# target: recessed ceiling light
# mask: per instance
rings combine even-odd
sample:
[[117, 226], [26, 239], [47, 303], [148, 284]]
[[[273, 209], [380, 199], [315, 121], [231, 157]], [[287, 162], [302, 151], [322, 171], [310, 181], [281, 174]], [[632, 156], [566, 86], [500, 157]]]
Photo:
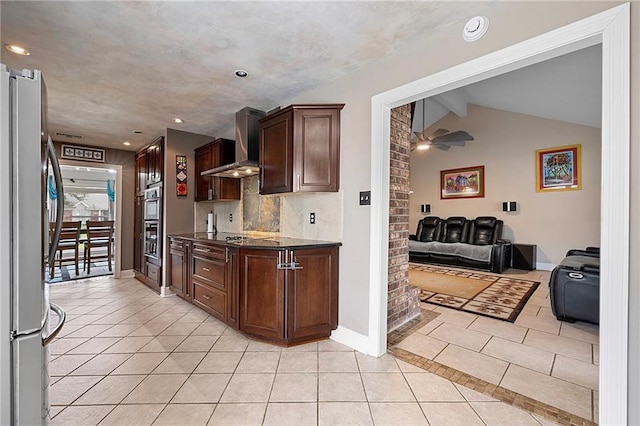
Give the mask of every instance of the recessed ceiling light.
[[235, 71], [235, 74], [237, 77], [244, 78], [248, 76], [248, 72], [244, 70], [240, 69]]
[[122, 145], [129, 146], [132, 144], [130, 142], [126, 141], [122, 143], [124, 144]]
[[182, 124], [184, 123], [184, 120], [180, 118], [174, 118], [173, 120], [175, 123]]
[[17, 45], [14, 45], [6, 43], [4, 46], [7, 50], [13, 53], [26, 56], [30, 55], [29, 51], [22, 47]]
[[245, 173], [249, 174], [253, 173], [253, 170], [249, 168], [245, 170]]
[[136, 130], [132, 131], [132, 133], [137, 134], [142, 134], [142, 131], [141, 131]]
[[235, 177], [239, 176], [239, 172], [235, 171], [234, 173], [233, 171], [233, 176]]

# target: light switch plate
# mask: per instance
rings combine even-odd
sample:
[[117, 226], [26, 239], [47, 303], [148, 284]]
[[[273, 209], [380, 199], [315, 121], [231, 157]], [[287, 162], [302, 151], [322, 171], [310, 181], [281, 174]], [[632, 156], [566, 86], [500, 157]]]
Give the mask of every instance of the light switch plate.
[[315, 218], [315, 213], [313, 212], [311, 213], [310, 214], [310, 224], [315, 224], [316, 216]]
[[371, 203], [371, 191], [363, 191], [359, 193], [359, 204], [362, 205], [370, 205]]

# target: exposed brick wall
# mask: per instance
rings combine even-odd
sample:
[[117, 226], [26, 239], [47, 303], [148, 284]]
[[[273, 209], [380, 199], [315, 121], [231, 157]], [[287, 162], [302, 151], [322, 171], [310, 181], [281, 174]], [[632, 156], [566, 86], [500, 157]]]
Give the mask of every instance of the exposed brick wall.
[[389, 247], [388, 284], [388, 306], [387, 329], [391, 331], [412, 319], [420, 315], [419, 289], [408, 285], [408, 262], [409, 212], [410, 166], [409, 156], [410, 152], [411, 120], [410, 104], [396, 108], [391, 111], [390, 189]]

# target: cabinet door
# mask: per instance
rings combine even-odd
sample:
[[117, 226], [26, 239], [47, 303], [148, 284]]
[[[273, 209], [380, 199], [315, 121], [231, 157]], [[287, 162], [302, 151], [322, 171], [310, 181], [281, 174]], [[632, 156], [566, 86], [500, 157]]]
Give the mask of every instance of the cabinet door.
[[292, 113], [285, 113], [277, 116], [270, 120], [266, 120], [261, 123], [260, 136], [260, 194], [266, 194], [293, 192], [293, 162]]
[[293, 191], [329, 192], [339, 191], [339, 154], [340, 110], [333, 108], [326, 109], [306, 109], [294, 110], [294, 123], [293, 132], [294, 136]]
[[178, 296], [183, 297], [185, 296], [184, 267], [184, 252], [182, 251], [175, 250], [172, 248], [170, 252], [170, 269], [169, 273], [170, 281], [170, 287]]
[[287, 279], [287, 339], [292, 340], [315, 336], [328, 336], [332, 330], [337, 327], [338, 275], [338, 248], [324, 248], [296, 250], [292, 256], [302, 269], [290, 270]]
[[227, 313], [227, 324], [235, 329], [239, 328], [239, 258], [239, 250], [227, 248], [226, 276], [225, 279], [227, 290], [227, 300], [228, 304]]
[[208, 176], [200, 176], [201, 172], [212, 168], [212, 153], [211, 146], [207, 145], [207, 146], [195, 150], [195, 158], [196, 188], [195, 201], [203, 201], [211, 199], [209, 196], [210, 182], [212, 178]]
[[241, 251], [240, 262], [240, 330], [247, 333], [258, 335], [262, 337], [281, 340], [284, 336], [285, 270], [277, 269], [278, 257], [278, 250], [248, 250]]
[[241, 200], [240, 179], [215, 177], [211, 179], [213, 179], [214, 184], [214, 199], [219, 201], [234, 200]]
[[134, 212], [134, 270], [142, 274], [144, 273], [143, 236], [142, 234], [143, 230], [143, 197], [138, 196], [135, 197]]
[[146, 187], [147, 172], [146, 157], [146, 152], [142, 151], [136, 155], [135, 166], [135, 174], [136, 184], [135, 195], [142, 195]]

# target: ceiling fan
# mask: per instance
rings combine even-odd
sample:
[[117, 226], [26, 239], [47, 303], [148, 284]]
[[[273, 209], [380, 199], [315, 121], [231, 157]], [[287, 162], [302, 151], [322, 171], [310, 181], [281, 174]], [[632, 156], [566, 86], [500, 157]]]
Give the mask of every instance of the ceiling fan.
[[[440, 128], [429, 134], [425, 133], [427, 129], [426, 128], [421, 132], [414, 132], [414, 136], [411, 140], [411, 151], [416, 149], [421, 150], [425, 150], [434, 147], [445, 151], [449, 150], [451, 146], [465, 146], [466, 141], [471, 141], [475, 139], [468, 132], [461, 130], [451, 132], [448, 130]], [[423, 119], [422, 123], [424, 129], [426, 121], [426, 99], [422, 99], [423, 115]]]

